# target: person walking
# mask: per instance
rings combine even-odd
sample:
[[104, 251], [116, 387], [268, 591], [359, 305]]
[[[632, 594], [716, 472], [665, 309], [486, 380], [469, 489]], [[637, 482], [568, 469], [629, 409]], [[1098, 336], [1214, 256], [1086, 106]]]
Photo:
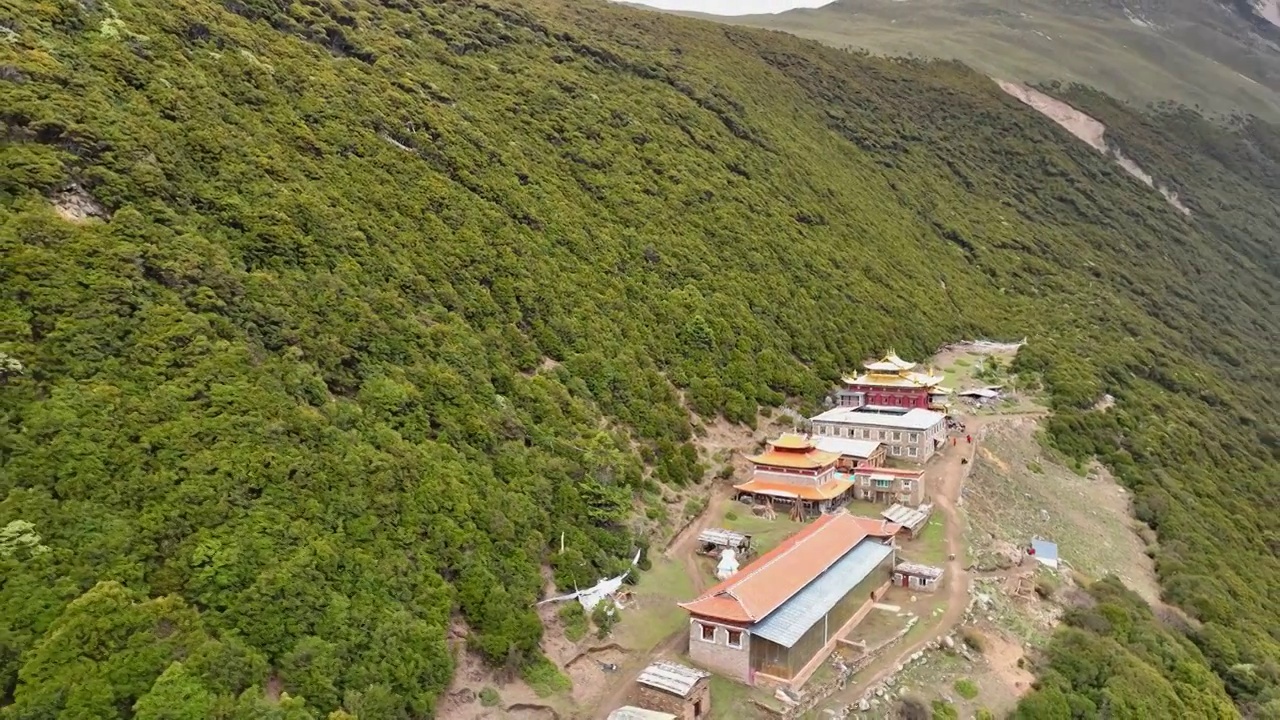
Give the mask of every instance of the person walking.
[[972, 437], [971, 435], [967, 435], [966, 437], [968, 445], [972, 443]]

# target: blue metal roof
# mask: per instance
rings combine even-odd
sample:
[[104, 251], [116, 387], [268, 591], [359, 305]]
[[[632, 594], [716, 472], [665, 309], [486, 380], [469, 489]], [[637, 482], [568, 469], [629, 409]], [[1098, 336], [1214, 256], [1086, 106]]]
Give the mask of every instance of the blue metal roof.
[[1049, 541], [1040, 539], [1032, 539], [1031, 544], [1037, 558], [1056, 561], [1059, 557], [1057, 544]]
[[893, 548], [867, 537], [860, 542], [848, 553], [764, 619], [750, 628], [751, 634], [790, 648], [816, 623], [820, 621], [842, 599], [870, 574], [876, 566], [893, 552]]

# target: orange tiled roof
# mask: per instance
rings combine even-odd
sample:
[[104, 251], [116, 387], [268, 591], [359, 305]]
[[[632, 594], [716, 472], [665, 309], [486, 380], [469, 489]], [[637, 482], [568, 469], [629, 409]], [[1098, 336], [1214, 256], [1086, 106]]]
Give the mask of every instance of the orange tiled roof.
[[874, 518], [858, 516], [851, 516], [859, 525], [861, 529], [867, 536], [879, 538], [887, 538], [895, 536], [902, 528], [903, 526], [899, 524], [890, 522], [882, 518]]
[[819, 486], [796, 484], [758, 479], [753, 479], [734, 488], [742, 492], [748, 492], [787, 497], [797, 497], [801, 499], [814, 501], [832, 499], [838, 497], [846, 491], [854, 484], [850, 481], [839, 479], [832, 480]]
[[770, 449], [756, 456], [746, 456], [753, 464], [802, 469], [813, 469], [825, 467], [833, 464], [840, 458], [839, 454], [820, 451], [815, 449], [805, 452]]
[[775, 440], [768, 442], [773, 448], [794, 449], [810, 449], [814, 448], [814, 444], [806, 437], [797, 433], [784, 433]]
[[696, 599], [679, 605], [690, 613], [734, 623], [749, 623], [761, 620], [810, 583], [867, 537], [862, 520], [842, 512], [822, 516], [806, 527], [726, 580], [714, 586]]

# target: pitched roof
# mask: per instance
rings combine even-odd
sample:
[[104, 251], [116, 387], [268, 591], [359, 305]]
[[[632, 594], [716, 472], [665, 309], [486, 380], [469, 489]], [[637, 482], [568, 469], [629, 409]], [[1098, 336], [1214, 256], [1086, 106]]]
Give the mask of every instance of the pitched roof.
[[881, 360], [864, 364], [865, 369], [876, 371], [889, 371], [908, 370], [916, 366], [916, 364], [902, 359], [894, 352], [890, 350]]
[[638, 683], [683, 697], [687, 697], [699, 681], [710, 676], [707, 672], [667, 661], [658, 661], [648, 666], [637, 678]]
[[806, 500], [828, 500], [838, 497], [851, 487], [853, 483], [848, 480], [834, 479], [818, 486], [760, 479], [753, 479], [747, 482], [734, 486], [739, 492], [748, 492], [786, 498], [800, 498]]
[[803, 469], [813, 469], [825, 467], [834, 464], [839, 458], [838, 454], [813, 449], [806, 452], [800, 452], [793, 450], [780, 450], [772, 448], [758, 455], [746, 457], [754, 464]]
[[893, 548], [871, 539], [865, 539], [818, 578], [788, 600], [767, 618], [751, 627], [751, 634], [789, 648], [794, 647], [801, 637], [872, 573], [883, 560], [893, 554]]
[[806, 527], [726, 580], [714, 586], [695, 599], [679, 605], [690, 613], [734, 623], [749, 623], [761, 620], [776, 609], [838, 561], [867, 536], [862, 522], [847, 513], [822, 515]]
[[880, 446], [879, 442], [875, 441], [841, 438], [826, 436], [818, 436], [815, 445], [824, 452], [832, 452], [844, 456], [860, 458], [870, 458]]
[[769, 442], [771, 446], [777, 449], [790, 449], [797, 450], [814, 448], [813, 443], [806, 437], [797, 433], [785, 433], [780, 435], [777, 439]]
[[857, 522], [860, 529], [863, 532], [869, 537], [878, 538], [890, 538], [894, 536], [902, 529], [902, 525], [888, 520], [884, 518], [874, 518], [858, 516], [851, 516], [853, 520]]

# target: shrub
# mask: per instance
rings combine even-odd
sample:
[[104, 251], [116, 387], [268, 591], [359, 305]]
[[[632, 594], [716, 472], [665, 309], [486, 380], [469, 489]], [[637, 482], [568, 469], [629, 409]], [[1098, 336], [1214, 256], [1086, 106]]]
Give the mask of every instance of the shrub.
[[1027, 463], [1027, 467], [1030, 472], [1037, 474], [1043, 474], [1044, 470], [1042, 466], [1039, 462], [1035, 461], [1031, 461]]
[[967, 678], [956, 680], [954, 684], [954, 688], [959, 695], [965, 699], [970, 700], [978, 696], [979, 692], [979, 687], [971, 680]]
[[546, 697], [572, 689], [572, 681], [566, 676], [547, 658], [540, 656], [523, 668], [521, 674], [522, 678], [539, 697]]
[[566, 638], [572, 642], [576, 642], [582, 639], [588, 632], [588, 621], [584, 609], [577, 601], [567, 603], [558, 610], [558, 615], [564, 628]]
[[1059, 585], [1057, 580], [1048, 576], [1042, 576], [1035, 579], [1035, 591], [1041, 598], [1048, 599], [1052, 597], [1057, 590]]
[[950, 703], [940, 700], [933, 700], [932, 707], [933, 717], [938, 720], [958, 720], [959, 716], [957, 709]]
[[932, 713], [924, 701], [916, 697], [903, 697], [900, 702], [898, 708], [898, 716], [903, 720], [930, 720]]
[[487, 685], [479, 691], [478, 695], [481, 705], [485, 707], [493, 707], [498, 705], [501, 701], [500, 695], [496, 689]]
[[597, 604], [592, 613], [592, 619], [597, 629], [597, 637], [602, 639], [608, 635], [612, 628], [617, 623], [618, 615], [615, 606], [612, 601], [606, 599]]
[[730, 511], [725, 514], [725, 520], [730, 521], [737, 520], [739, 516], [733, 511]]
[[684, 506], [684, 516], [687, 518], [693, 518], [700, 514], [705, 508], [708, 502], [707, 498], [702, 497], [688, 499]]
[[963, 642], [968, 646], [978, 652], [985, 652], [986, 646], [986, 638], [982, 633], [974, 628], [966, 627], [960, 631]]

